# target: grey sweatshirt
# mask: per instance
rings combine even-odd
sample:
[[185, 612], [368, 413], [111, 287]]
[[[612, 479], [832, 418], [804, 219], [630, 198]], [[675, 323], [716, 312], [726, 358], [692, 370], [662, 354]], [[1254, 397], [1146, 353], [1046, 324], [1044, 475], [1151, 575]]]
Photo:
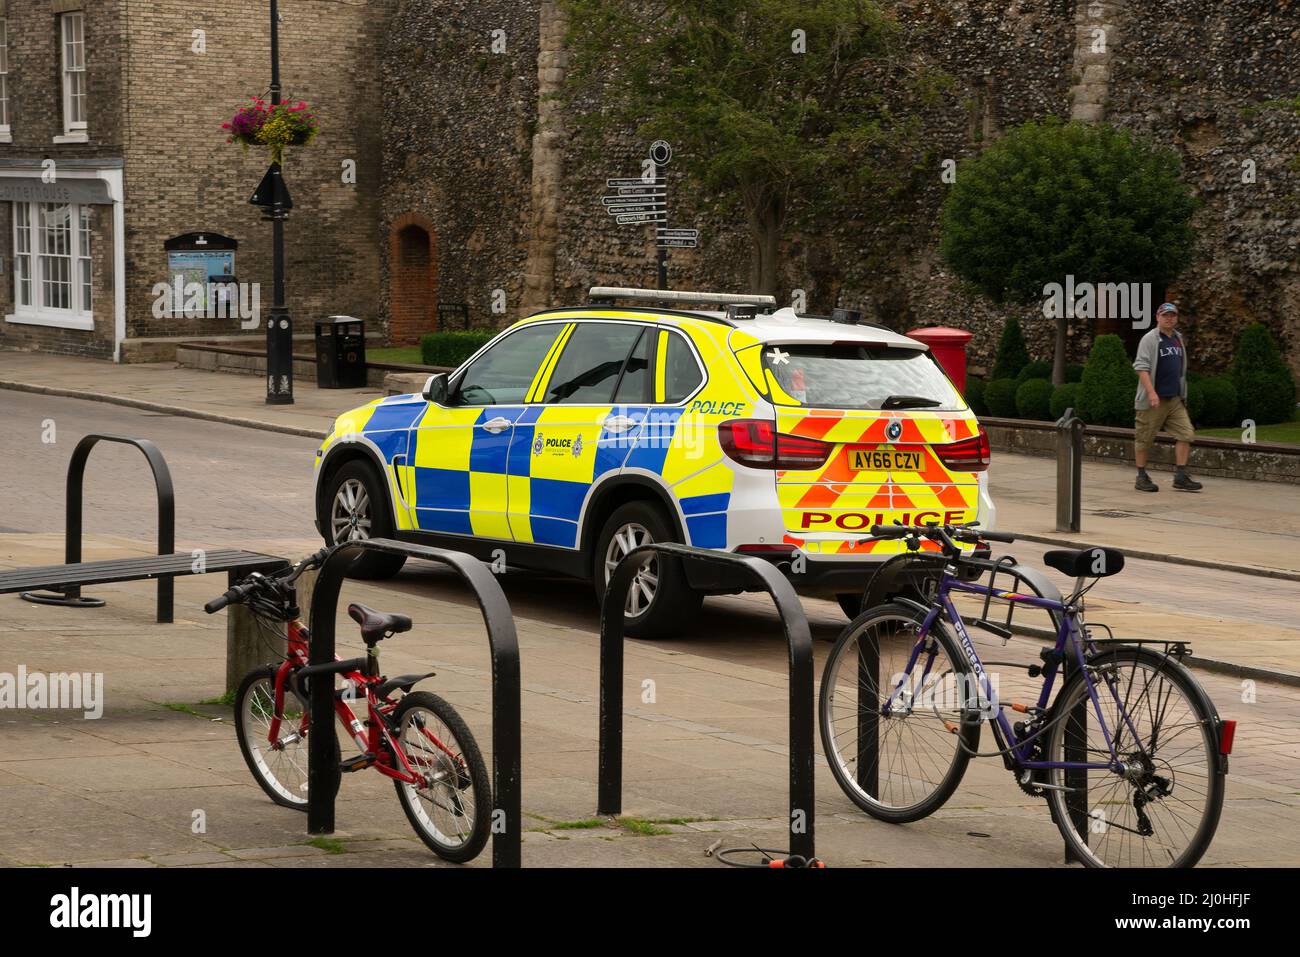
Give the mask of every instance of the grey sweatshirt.
[[[1154, 382], [1159, 353], [1160, 332], [1157, 326], [1148, 331], [1140, 341], [1133, 365], [1134, 370], [1138, 372], [1146, 371]], [[1175, 329], [1173, 333], [1183, 351], [1183, 361], [1180, 388], [1181, 397], [1185, 402], [1188, 394], [1187, 377], [1188, 358], [1185, 342], [1180, 332]], [[1146, 390], [1139, 380], [1135, 401], [1135, 410], [1148, 410], [1151, 406]]]

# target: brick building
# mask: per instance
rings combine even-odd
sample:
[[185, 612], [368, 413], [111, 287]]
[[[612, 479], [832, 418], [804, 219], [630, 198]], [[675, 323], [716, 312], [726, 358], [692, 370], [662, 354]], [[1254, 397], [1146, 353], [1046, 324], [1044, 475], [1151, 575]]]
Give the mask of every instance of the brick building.
[[[158, 306], [157, 284], [170, 282], [177, 249], [193, 262], [217, 264], [241, 283], [259, 283], [262, 313], [271, 306], [270, 227], [247, 201], [268, 165], [267, 154], [226, 143], [221, 124], [252, 94], [263, 94], [269, 83], [269, 4], [264, 0], [228, 0], [220, 5], [174, 0], [0, 0], [0, 348], [52, 351], [128, 361], [166, 356], [176, 340], [190, 337], [261, 336], [234, 319], [203, 318]], [[381, 252], [378, 221], [380, 52], [395, 0], [285, 0], [280, 4], [281, 72], [286, 95], [309, 101], [322, 127], [313, 143], [286, 153], [284, 176], [296, 204], [286, 227], [286, 296], [299, 333], [310, 333], [309, 321], [336, 312], [376, 320]], [[204, 256], [223, 245], [228, 254]]]

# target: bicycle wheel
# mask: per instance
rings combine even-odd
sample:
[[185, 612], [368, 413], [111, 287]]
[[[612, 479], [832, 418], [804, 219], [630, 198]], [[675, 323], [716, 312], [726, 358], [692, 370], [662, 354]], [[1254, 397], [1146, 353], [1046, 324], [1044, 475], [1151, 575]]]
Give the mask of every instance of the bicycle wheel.
[[301, 730], [306, 711], [294, 696], [286, 691], [278, 738], [279, 747], [272, 747], [268, 739], [274, 711], [276, 669], [268, 666], [250, 672], [241, 682], [234, 702], [237, 737], [241, 752], [250, 770], [260, 786], [276, 804], [305, 811], [307, 807], [308, 779], [308, 750], [306, 734]]
[[[1191, 867], [1202, 857], [1216, 831], [1224, 795], [1224, 775], [1220, 769], [1213, 710], [1193, 677], [1181, 665], [1163, 655], [1139, 649], [1122, 649], [1093, 660], [1094, 680], [1104, 722], [1126, 767], [1124, 771], [1054, 768], [1047, 773], [1050, 784], [1074, 790], [1047, 792], [1059, 828], [1073, 854], [1088, 867]], [[1071, 715], [1054, 724], [1047, 743], [1048, 761], [1065, 761], [1067, 745], [1075, 762], [1082, 747], [1089, 762], [1109, 761], [1110, 753], [1093, 708], [1082, 672], [1063, 685], [1052, 715]]]
[[392, 715], [399, 743], [410, 767], [424, 777], [425, 785], [421, 787], [394, 780], [396, 790], [407, 818], [424, 843], [440, 857], [459, 864], [477, 857], [487, 841], [492, 804], [492, 794], [487, 770], [477, 745], [465, 722], [445, 700], [430, 692], [416, 692], [405, 695]]
[[844, 793], [868, 815], [894, 824], [919, 820], [940, 808], [957, 787], [969, 762], [969, 754], [959, 746], [962, 740], [972, 752], [977, 750], [980, 732], [978, 723], [962, 729], [961, 717], [970, 683], [970, 667], [946, 629], [936, 621], [912, 668], [908, 667], [923, 619], [905, 605], [887, 604], [871, 608], [850, 622], [837, 639], [825, 665], [819, 697], [819, 720], [822, 742], [833, 775]]

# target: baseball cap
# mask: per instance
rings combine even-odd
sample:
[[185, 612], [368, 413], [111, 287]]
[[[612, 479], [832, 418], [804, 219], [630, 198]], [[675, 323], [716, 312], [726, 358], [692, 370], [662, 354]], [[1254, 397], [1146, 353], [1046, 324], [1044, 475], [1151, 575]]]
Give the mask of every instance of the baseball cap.
[[1177, 306], [1171, 302], [1165, 302], [1157, 309], [1157, 316], [1167, 313], [1172, 313], [1177, 314], [1178, 310]]

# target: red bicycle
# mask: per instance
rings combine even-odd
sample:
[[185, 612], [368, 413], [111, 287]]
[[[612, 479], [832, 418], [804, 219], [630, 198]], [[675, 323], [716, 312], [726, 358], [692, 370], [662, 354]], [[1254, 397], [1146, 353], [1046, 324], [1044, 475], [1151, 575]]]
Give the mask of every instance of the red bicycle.
[[[256, 781], [275, 803], [306, 811], [308, 787], [307, 740], [311, 731], [308, 683], [341, 674], [346, 684], [335, 692], [335, 714], [360, 752], [338, 763], [344, 774], [370, 768], [392, 779], [404, 812], [419, 837], [437, 855], [451, 862], [466, 862], [479, 855], [488, 838], [491, 795], [487, 768], [469, 728], [448, 702], [431, 692], [412, 692], [413, 685], [434, 673], [385, 678], [378, 671], [379, 642], [413, 627], [408, 616], [378, 612], [358, 603], [348, 605], [348, 614], [358, 623], [367, 649], [365, 657], [312, 666], [308, 664], [309, 631], [301, 620], [294, 583], [304, 571], [320, 566], [332, 549], [323, 549], [280, 574], [253, 573], [204, 607], [210, 615], [232, 603], [247, 606], [276, 649], [286, 624], [288, 654], [280, 664], [254, 669], [240, 683], [235, 702], [237, 737], [244, 758]], [[348, 702], [365, 700], [367, 717], [358, 719]]]

